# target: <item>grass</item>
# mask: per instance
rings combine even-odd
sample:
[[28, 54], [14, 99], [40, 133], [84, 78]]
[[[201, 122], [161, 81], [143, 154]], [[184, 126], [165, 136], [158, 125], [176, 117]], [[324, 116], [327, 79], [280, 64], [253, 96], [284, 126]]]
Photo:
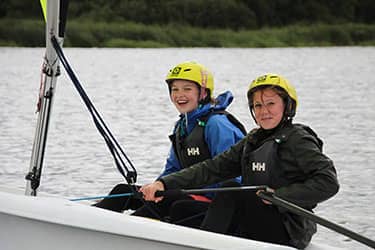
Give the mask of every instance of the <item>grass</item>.
[[[85, 20], [70, 20], [66, 27], [65, 47], [112, 47], [143, 48], [184, 47], [290, 47], [313, 46], [375, 46], [375, 24], [355, 24], [351, 23], [331, 25], [327, 24], [303, 25], [296, 25], [277, 28], [265, 28], [258, 30], [243, 30], [207, 29], [171, 24], [163, 26], [157, 25], [147, 25], [129, 22], [96, 22]], [[44, 47], [45, 42], [45, 29], [43, 20], [1, 19], [0, 24], [0, 46]]]

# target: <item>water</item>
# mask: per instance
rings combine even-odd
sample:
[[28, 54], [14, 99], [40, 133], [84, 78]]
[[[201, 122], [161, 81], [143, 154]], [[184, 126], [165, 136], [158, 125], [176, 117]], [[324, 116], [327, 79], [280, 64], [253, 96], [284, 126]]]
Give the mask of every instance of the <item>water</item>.
[[[373, 239], [375, 235], [374, 175], [375, 147], [375, 80], [373, 76], [375, 61], [375, 47], [341, 47], [337, 48], [211, 49], [94, 49], [67, 48], [65, 52], [88, 94], [115, 136], [138, 170], [138, 183], [151, 182], [161, 172], [169, 147], [168, 136], [178, 115], [169, 99], [164, 77], [170, 67], [184, 60], [196, 60], [208, 66], [214, 72], [216, 84], [215, 94], [231, 89], [236, 99], [230, 109], [250, 130], [254, 125], [247, 108], [245, 94], [251, 79], [266, 72], [280, 73], [289, 79], [296, 87], [299, 99], [296, 121], [311, 125], [324, 141], [324, 151], [335, 161], [341, 186], [340, 192], [333, 198], [319, 205], [316, 214]], [[95, 128], [89, 115], [64, 70], [59, 78], [51, 123], [40, 191], [71, 198], [106, 194], [113, 185], [124, 180], [115, 167], [103, 140]], [[0, 48], [0, 160], [1, 164], [0, 175], [1, 185], [23, 190], [25, 186], [24, 176], [28, 170], [36, 121], [35, 113], [40, 79], [40, 70], [44, 48]], [[320, 226], [313, 241], [348, 249], [368, 249], [361, 244]]]

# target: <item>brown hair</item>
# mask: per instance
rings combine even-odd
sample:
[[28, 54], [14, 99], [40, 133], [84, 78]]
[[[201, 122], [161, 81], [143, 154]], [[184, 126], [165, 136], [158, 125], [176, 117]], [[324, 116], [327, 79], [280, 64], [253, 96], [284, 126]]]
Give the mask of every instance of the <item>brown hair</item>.
[[254, 107], [253, 106], [253, 99], [254, 93], [260, 90], [261, 91], [268, 89], [275, 91], [283, 100], [285, 105], [287, 104], [287, 101], [289, 97], [286, 91], [283, 89], [277, 86], [273, 85], [262, 85], [248, 91], [247, 95], [248, 99], [248, 103], [250, 108]]

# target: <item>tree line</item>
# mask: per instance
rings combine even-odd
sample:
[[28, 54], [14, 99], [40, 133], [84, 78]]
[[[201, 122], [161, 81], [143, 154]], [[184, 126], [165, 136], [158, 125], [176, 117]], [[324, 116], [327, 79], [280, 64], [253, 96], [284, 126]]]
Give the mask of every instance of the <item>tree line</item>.
[[[371, 24], [375, 23], [375, 0], [369, 0], [252, 0], [94, 0], [69, 1], [69, 8], [68, 19], [75, 19], [92, 20], [106, 22], [114, 22], [129, 21], [137, 23], [162, 25], [171, 24], [204, 28], [242, 30], [253, 30], [268, 27], [279, 27], [298, 24], [307, 25], [319, 23], [331, 24], [352, 23], [358, 23]], [[11, 18], [28, 19], [41, 18], [41, 11], [38, 0], [7, 0], [0, 2], [0, 18]]]

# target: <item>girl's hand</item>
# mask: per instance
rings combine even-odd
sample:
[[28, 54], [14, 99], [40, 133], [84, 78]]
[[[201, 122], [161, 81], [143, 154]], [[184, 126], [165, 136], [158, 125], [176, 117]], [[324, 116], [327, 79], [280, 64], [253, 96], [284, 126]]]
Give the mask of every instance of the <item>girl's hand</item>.
[[139, 191], [143, 193], [143, 197], [146, 201], [150, 201], [159, 202], [164, 198], [162, 197], [155, 197], [155, 192], [158, 191], [164, 191], [165, 189], [163, 183], [159, 181], [156, 181], [156, 182], [142, 186]]
[[[262, 199], [263, 203], [268, 204], [266, 205], [271, 205], [273, 204], [269, 201], [265, 200]], [[274, 193], [274, 189], [269, 188], [268, 187], [266, 191], [272, 193]], [[261, 192], [264, 192], [264, 190], [258, 190], [256, 193], [257, 195]]]

